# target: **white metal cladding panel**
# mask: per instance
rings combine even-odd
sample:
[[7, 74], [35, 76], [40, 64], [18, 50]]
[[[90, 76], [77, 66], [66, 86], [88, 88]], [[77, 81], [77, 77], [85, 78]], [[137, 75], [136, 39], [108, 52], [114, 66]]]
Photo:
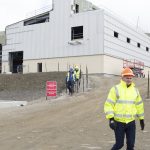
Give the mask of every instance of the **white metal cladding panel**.
[[[134, 30], [131, 28], [123, 24], [122, 24], [113, 18], [109, 16], [105, 16], [104, 27], [104, 49], [105, 53], [115, 56], [128, 59], [135, 59], [139, 60], [144, 61], [145, 64], [150, 65], [149, 56], [150, 58], [150, 53], [148, 52], [146, 52], [146, 47], [149, 47], [150, 49], [150, 41], [148, 37], [143, 33], [139, 33]], [[118, 32], [119, 33], [119, 37], [117, 38], [114, 37], [114, 31]], [[126, 40], [127, 36], [128, 37], [131, 39], [131, 43], [127, 43]], [[141, 45], [141, 46], [139, 49], [137, 46], [138, 41]]]
[[[48, 47], [47, 44], [48, 39], [44, 38], [48, 36], [45, 35], [48, 34], [48, 23], [43, 23], [45, 24], [38, 24], [31, 26], [32, 28], [33, 29], [29, 32], [24, 32], [23, 35], [24, 39], [23, 37], [23, 45], [22, 45], [24, 49], [25, 53], [24, 54], [24, 59], [31, 59], [44, 58], [46, 56]], [[29, 26], [24, 27], [27, 29]]]
[[[7, 42], [5, 43], [8, 44], [4, 46], [4, 48], [3, 55], [7, 55], [7, 56], [8, 58], [8, 53], [10, 52], [23, 51], [24, 51], [23, 43], [23, 39], [25, 39], [23, 35], [24, 33], [28, 33], [32, 30], [25, 30], [23, 27], [23, 22], [19, 22], [14, 24], [13, 24], [6, 27], [6, 36], [7, 34], [6, 38]], [[7, 58], [6, 60], [6, 57], [5, 57], [2, 59], [6, 61], [7, 60], [9, 59]]]
[[[23, 26], [23, 21], [9, 26], [6, 28], [7, 35], [10, 39], [9, 44], [5, 47], [7, 52], [12, 51], [24, 51], [24, 59], [35, 59], [48, 58], [59, 57], [72, 56], [87, 55], [98, 54], [103, 52], [103, 13], [100, 11], [92, 11], [76, 14], [71, 17], [70, 10], [70, 4], [64, 0], [64, 2], [56, 1], [55, 7], [54, 11], [50, 13], [50, 22], [25, 26]], [[79, 26], [82, 25], [84, 30], [83, 33], [84, 34], [83, 43], [75, 46], [68, 44], [71, 40], [71, 27]], [[61, 6], [67, 4], [63, 7]]]
[[149, 60], [150, 55], [148, 52], [146, 56], [145, 52], [140, 51], [140, 48], [138, 51], [138, 49], [134, 52], [136, 53], [132, 53], [132, 50], [130, 49], [125, 48], [120, 46], [113, 43], [107, 42], [105, 40], [105, 44], [103, 45], [107, 45], [105, 47], [105, 53], [107, 54], [121, 58], [128, 59], [136, 59], [144, 62], [146, 66], [147, 65], [150, 65], [150, 61]]
[[[145, 55], [147, 55], [147, 53], [150, 53], [146, 51], [146, 47], [142, 45], [139, 47], [141, 48], [137, 47], [137, 42], [133, 41], [130, 42], [132, 43], [127, 43], [125, 38], [121, 36], [118, 37], [120, 38], [116, 38], [107, 34], [104, 35], [104, 40], [108, 42], [113, 43], [117, 45], [121, 45], [120, 46], [131, 50], [133, 54], [134, 53], [137, 52], [134, 50], [138, 49], [140, 51], [145, 52]], [[106, 44], [105, 46], [107, 46]]]
[[[25, 59], [49, 58], [56, 57], [74, 56], [85, 55], [96, 54], [100, 53], [100, 50], [103, 50], [103, 27], [102, 15], [100, 13], [96, 13], [88, 12], [89, 13], [84, 13], [72, 16], [73, 17], [59, 17], [63, 19], [56, 20], [55, 21], [53, 17], [51, 22], [46, 24], [40, 24], [34, 25], [32, 29], [33, 31], [28, 33], [24, 33], [24, 37], [23, 46], [25, 51], [24, 56]], [[77, 26], [81, 26], [79, 25], [83, 25], [83, 30], [84, 38], [81, 45], [71, 45], [67, 43], [71, 41], [71, 27]], [[25, 27], [28, 28], [28, 26]]]
[[109, 35], [104, 35], [104, 43], [105, 53], [115, 56], [128, 59], [135, 59], [140, 60], [145, 62], [145, 64], [150, 65], [150, 59], [149, 61], [150, 53], [148, 52], [146, 52], [145, 47], [140, 47], [139, 49], [136, 45], [135, 47], [136, 43], [127, 43], [118, 39], [118, 38], [107, 36]]
[[129, 36], [129, 38], [136, 40], [138, 43], [138, 40], [142, 42], [149, 43], [150, 45], [150, 38], [142, 32], [140, 31], [138, 31], [126, 24], [125, 24], [110, 14], [109, 15], [106, 11], [104, 14], [104, 21], [105, 21], [104, 25], [109, 28], [115, 29], [119, 32], [127, 36]]
[[6, 37], [7, 43], [5, 44], [16, 44], [17, 43], [18, 44], [19, 43], [20, 45], [21, 41], [21, 37], [19, 35], [23, 32], [21, 28], [21, 27], [23, 23], [24, 22], [20, 22], [16, 23], [7, 27], [6, 30]]
[[18, 31], [19, 33], [19, 29], [22, 24], [22, 22], [18, 22], [13, 24], [12, 24], [6, 27], [7, 31], [6, 29], [6, 34], [14, 34], [14, 32]]
[[[119, 35], [118, 39], [123, 40], [125, 43], [127, 38], [127, 37], [131, 39], [131, 44], [132, 42], [135, 43], [136, 46], [138, 42], [139, 43], [145, 47], [146, 50], [146, 47], [150, 47], [150, 40], [149, 38], [149, 42], [136, 38], [136, 36], [132, 35], [131, 35], [125, 31], [113, 25], [108, 23], [109, 22], [105, 22], [105, 25], [104, 30], [105, 34], [112, 36], [114, 36], [114, 31], [118, 32], [119, 34]], [[143, 40], [145, 37], [144, 35], [144, 37]]]
[[[150, 53], [144, 52], [141, 50], [139, 49], [141, 48], [136, 48], [133, 54], [132, 49], [118, 45], [118, 44], [110, 42], [112, 43], [108, 42], [110, 41], [105, 41], [104, 44], [105, 48], [110, 48], [111, 49], [115, 51], [117, 54], [117, 52], [120, 53], [120, 52], [125, 53], [128, 55], [134, 56], [139, 58], [142, 59], [143, 59], [143, 56], [146, 60], [146, 57], [148, 61], [149, 59]], [[121, 55], [115, 55], [119, 57]], [[107, 49], [106, 50], [105, 52], [107, 52]], [[126, 57], [121, 57], [124, 58]]]
[[[102, 53], [103, 49], [103, 17], [102, 12], [98, 11], [94, 11], [96, 12], [92, 12], [80, 13], [75, 15], [70, 19], [72, 19], [71, 22], [70, 29], [71, 31], [71, 27], [78, 26], [82, 26], [83, 24], [83, 36], [84, 36], [83, 40], [83, 44], [76, 46], [68, 45], [68, 50], [71, 48], [74, 54], [75, 55], [86, 55], [97, 54]], [[69, 40], [71, 40], [71, 35], [70, 33]]]
[[[98, 19], [99, 15], [96, 18], [95, 16], [96, 12], [84, 12], [86, 13], [81, 13], [70, 16], [72, 15], [70, 15], [64, 18], [64, 16], [62, 16], [62, 21], [56, 21], [55, 24], [53, 23], [54, 26], [59, 25], [56, 32], [57, 34], [54, 35], [54, 41], [57, 43], [54, 43], [55, 48], [53, 49], [57, 49], [55, 51], [59, 53], [53, 57], [61, 56], [59, 57], [69, 56], [73, 56], [86, 55], [98, 53], [99, 48], [97, 46], [95, 42], [97, 38], [95, 34], [97, 28], [96, 25], [96, 20]], [[83, 40], [80, 41], [84, 42], [80, 45], [72, 45], [68, 44], [71, 40], [71, 27], [75, 27], [76, 26], [83, 26], [83, 36], [84, 36]], [[90, 38], [89, 36], [89, 32], [90, 33], [92, 34]], [[95, 48], [96, 47], [98, 48]]]

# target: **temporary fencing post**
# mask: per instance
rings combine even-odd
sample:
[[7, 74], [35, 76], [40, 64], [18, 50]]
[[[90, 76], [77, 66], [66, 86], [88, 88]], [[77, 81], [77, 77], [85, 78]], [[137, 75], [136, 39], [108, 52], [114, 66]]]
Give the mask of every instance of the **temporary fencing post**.
[[79, 91], [79, 86], [80, 82], [79, 84], [80, 80], [80, 78], [77, 82], [77, 94]]
[[59, 61], [58, 63], [58, 73], [59, 71]]
[[88, 69], [86, 65], [86, 88], [88, 88]]
[[67, 63], [67, 72], [68, 72], [70, 68], [70, 64]]
[[45, 61], [45, 70], [47, 73], [47, 68], [46, 63]]
[[67, 92], [67, 81], [66, 83], [66, 94]]
[[83, 93], [84, 91], [84, 74], [83, 76]]
[[149, 70], [148, 72], [148, 84], [147, 95], [148, 100], [149, 98]]
[[29, 72], [29, 63], [28, 65], [28, 74]]

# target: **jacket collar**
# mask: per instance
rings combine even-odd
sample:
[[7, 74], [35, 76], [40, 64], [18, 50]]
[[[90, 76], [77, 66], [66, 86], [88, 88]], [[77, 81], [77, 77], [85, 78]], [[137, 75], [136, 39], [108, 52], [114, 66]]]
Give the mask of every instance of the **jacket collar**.
[[[121, 78], [120, 84], [122, 85], [120, 86], [127, 87], [126, 82], [124, 82]], [[130, 87], [134, 87], [136, 85], [132, 82]]]

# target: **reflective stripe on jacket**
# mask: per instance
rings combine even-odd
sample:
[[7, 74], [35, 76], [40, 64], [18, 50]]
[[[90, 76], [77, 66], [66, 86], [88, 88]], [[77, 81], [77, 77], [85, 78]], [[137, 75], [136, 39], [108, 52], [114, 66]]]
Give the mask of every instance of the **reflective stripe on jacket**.
[[140, 119], [144, 119], [144, 105], [141, 97], [138, 90], [135, 87], [134, 83], [133, 83], [127, 88], [126, 84], [122, 79], [120, 83], [121, 84], [115, 85], [117, 86], [112, 87], [109, 93], [106, 101], [104, 105], [104, 110], [106, 114], [106, 118], [109, 118], [107, 119], [114, 117], [115, 120], [120, 122], [127, 123], [131, 122], [131, 121], [135, 120], [135, 117], [137, 117]]
[[[70, 81], [76, 82], [75, 81], [75, 77], [74, 73], [72, 73], [68, 72], [67, 75], [67, 82]], [[70, 76], [71, 74], [71, 78]]]

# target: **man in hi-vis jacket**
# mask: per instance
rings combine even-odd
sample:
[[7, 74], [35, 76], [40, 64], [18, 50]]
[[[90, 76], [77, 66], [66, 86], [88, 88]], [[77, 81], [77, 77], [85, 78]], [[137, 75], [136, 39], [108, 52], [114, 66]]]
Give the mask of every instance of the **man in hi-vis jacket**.
[[127, 146], [126, 150], [134, 150], [135, 139], [136, 129], [135, 118], [138, 118], [140, 122], [141, 130], [144, 130], [144, 125], [145, 127], [144, 120], [144, 105], [141, 97], [139, 92], [132, 80], [134, 76], [133, 71], [129, 68], [125, 68], [122, 72], [121, 74], [122, 76], [121, 80], [119, 84], [112, 87], [109, 93], [106, 101], [104, 105], [104, 109], [106, 116], [107, 119], [109, 119], [109, 125], [112, 130], [114, 130], [116, 143], [115, 141], [115, 143], [111, 150], [120, 150], [124, 145], [124, 139], [126, 135], [126, 142]]

